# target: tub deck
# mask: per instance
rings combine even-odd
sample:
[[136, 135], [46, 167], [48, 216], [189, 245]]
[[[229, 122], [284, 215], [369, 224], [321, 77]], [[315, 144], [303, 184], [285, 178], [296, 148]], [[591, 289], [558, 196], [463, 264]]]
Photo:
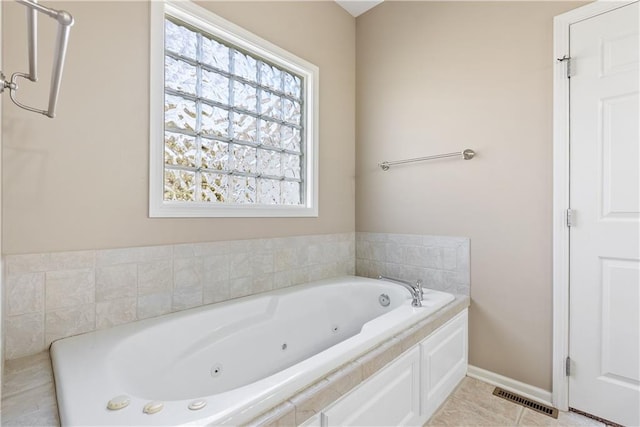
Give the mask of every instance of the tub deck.
[[[455, 300], [429, 317], [393, 337], [378, 347], [345, 364], [325, 377], [287, 399], [247, 424], [252, 425], [269, 425], [277, 423], [283, 425], [299, 425], [320, 410], [338, 399], [375, 373], [406, 350], [413, 346], [470, 305], [469, 296], [456, 295]], [[5, 362], [5, 374], [3, 378], [2, 409], [2, 424], [8, 426], [26, 426], [30, 425], [47, 426], [60, 426], [59, 422], [51, 364], [48, 351], [37, 354]]]

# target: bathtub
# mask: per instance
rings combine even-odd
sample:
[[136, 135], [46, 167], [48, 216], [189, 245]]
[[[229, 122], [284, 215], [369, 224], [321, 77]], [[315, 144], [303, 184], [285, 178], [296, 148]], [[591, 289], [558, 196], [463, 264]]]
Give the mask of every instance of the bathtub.
[[[252, 419], [334, 370], [453, 301], [454, 295], [426, 289], [422, 307], [412, 308], [410, 293], [399, 285], [383, 281], [350, 276], [306, 284], [162, 316], [56, 341], [52, 344], [51, 351], [61, 425], [237, 425]], [[113, 408], [128, 400], [128, 405], [120, 409], [107, 409], [110, 401]]]

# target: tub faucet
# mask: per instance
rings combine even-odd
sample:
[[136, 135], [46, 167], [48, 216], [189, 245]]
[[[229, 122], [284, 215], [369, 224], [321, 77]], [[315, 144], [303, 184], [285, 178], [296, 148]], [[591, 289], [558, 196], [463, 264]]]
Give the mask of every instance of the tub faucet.
[[404, 287], [410, 292], [413, 299], [411, 305], [414, 307], [421, 307], [422, 305], [423, 294], [422, 285], [422, 281], [419, 279], [414, 283], [400, 279], [379, 275], [378, 278], [380, 280], [384, 280], [392, 282], [400, 285]]

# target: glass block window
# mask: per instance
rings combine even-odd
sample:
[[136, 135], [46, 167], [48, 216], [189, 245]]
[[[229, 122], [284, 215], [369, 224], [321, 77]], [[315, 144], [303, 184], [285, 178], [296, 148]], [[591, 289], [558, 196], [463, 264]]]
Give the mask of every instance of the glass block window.
[[171, 17], [165, 17], [165, 135], [164, 200], [188, 202], [195, 201], [216, 203], [283, 205], [300, 205], [304, 198], [302, 193], [305, 174], [302, 161], [304, 154], [304, 103], [301, 77], [211, 36]]
[[[151, 216], [312, 216], [317, 214], [314, 126], [317, 115], [311, 100], [317, 80], [317, 68], [300, 60], [309, 70], [291, 61], [291, 53], [281, 60], [273, 51], [263, 49], [269, 43], [260, 40], [255, 45], [237, 42], [254, 36], [189, 2], [162, 3], [163, 117], [161, 141], [162, 147], [162, 198], [151, 204]], [[165, 212], [172, 209], [179, 214], [153, 215], [154, 206]], [[158, 159], [153, 157], [154, 145], [152, 140], [152, 168], [157, 167]], [[152, 194], [159, 186], [154, 184], [152, 171]], [[152, 139], [159, 136], [157, 130], [152, 129]], [[242, 39], [235, 36], [238, 32], [244, 32]], [[199, 213], [188, 213], [191, 206]], [[207, 18], [214, 21], [204, 26]], [[159, 8], [152, 3], [152, 9]]]

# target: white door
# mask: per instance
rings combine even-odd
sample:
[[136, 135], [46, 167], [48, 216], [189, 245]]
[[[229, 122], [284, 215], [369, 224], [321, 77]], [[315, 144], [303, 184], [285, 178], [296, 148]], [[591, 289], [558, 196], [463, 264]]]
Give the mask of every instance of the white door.
[[639, 67], [639, 11], [637, 2], [570, 25], [570, 53], [573, 71], [570, 83], [570, 204], [575, 213], [575, 223], [570, 229], [570, 332], [569, 351], [572, 362], [572, 370], [569, 382], [569, 406], [620, 424], [631, 426], [640, 426], [640, 292], [640, 200]]

